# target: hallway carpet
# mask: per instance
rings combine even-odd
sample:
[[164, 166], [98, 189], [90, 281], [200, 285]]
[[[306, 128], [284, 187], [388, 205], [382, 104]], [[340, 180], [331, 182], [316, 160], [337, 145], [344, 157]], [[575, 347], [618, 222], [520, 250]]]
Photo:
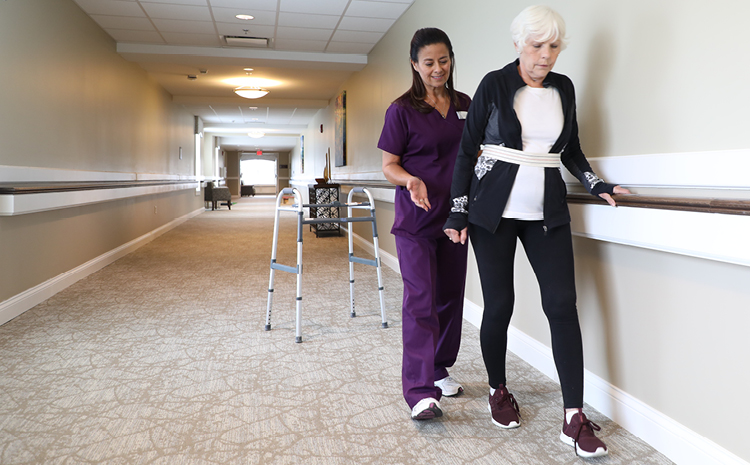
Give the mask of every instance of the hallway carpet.
[[[477, 328], [465, 323], [463, 345], [452, 374], [467, 389], [461, 397], [443, 399], [445, 417], [427, 422], [414, 422], [401, 395], [400, 374], [401, 352], [400, 277], [384, 266], [388, 329], [381, 329], [375, 268], [356, 265], [357, 318], [349, 319], [347, 242], [345, 237], [316, 238], [305, 227], [302, 344], [294, 343], [295, 275], [277, 271], [271, 332], [263, 331], [267, 294], [273, 220], [273, 198], [241, 198], [232, 210], [206, 211], [0, 327], [0, 464], [566, 464], [585, 463], [558, 439], [563, 409], [558, 385], [509, 353], [509, 385], [522, 408], [523, 424], [517, 430], [504, 431], [491, 424], [487, 407], [488, 386], [479, 348]], [[669, 464], [669, 460], [591, 408], [588, 415], [603, 427], [600, 434], [611, 448], [610, 456], [586, 462], [613, 464]], [[296, 252], [294, 214], [283, 215], [278, 262], [293, 266]]]

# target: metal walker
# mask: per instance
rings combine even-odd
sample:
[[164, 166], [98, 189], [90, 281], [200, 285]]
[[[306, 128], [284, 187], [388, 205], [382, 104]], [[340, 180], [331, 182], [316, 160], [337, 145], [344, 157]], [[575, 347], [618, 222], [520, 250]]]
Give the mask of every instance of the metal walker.
[[[326, 223], [342, 223], [371, 222], [372, 228], [375, 259], [371, 260], [354, 256], [353, 243], [353, 234], [350, 226], [348, 235], [350, 287], [350, 314], [352, 318], [356, 316], [354, 300], [354, 263], [358, 263], [373, 266], [377, 268], [378, 287], [381, 311], [381, 327], [388, 328], [385, 313], [384, 296], [375, 212], [373, 197], [367, 188], [358, 187], [352, 189], [348, 195], [347, 202], [343, 204], [337, 201], [329, 204], [303, 204], [300, 192], [295, 188], [285, 188], [277, 197], [271, 262], [265, 330], [269, 331], [271, 327], [271, 312], [273, 296], [275, 270], [285, 271], [297, 275], [296, 306], [296, 335], [295, 342], [302, 343], [301, 332], [302, 274], [302, 265], [303, 225]], [[280, 211], [297, 212], [297, 267], [284, 265], [277, 263], [278, 229]], [[347, 207], [347, 218], [315, 218], [305, 219], [303, 208]], [[293, 194], [295, 201], [294, 205], [287, 207], [281, 206], [283, 196]], [[367, 194], [368, 202], [362, 202], [352, 203], [352, 198], [355, 193]], [[368, 209], [371, 215], [360, 217], [352, 217], [353, 209]]]

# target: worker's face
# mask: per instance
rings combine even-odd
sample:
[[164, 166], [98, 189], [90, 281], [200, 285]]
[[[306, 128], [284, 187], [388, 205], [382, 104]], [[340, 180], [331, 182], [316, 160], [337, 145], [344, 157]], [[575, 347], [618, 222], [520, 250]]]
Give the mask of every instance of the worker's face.
[[412, 62], [412, 66], [419, 74], [425, 86], [435, 88], [444, 87], [450, 76], [451, 68], [452, 64], [449, 51], [446, 45], [442, 43], [426, 45], [419, 50], [417, 62]]

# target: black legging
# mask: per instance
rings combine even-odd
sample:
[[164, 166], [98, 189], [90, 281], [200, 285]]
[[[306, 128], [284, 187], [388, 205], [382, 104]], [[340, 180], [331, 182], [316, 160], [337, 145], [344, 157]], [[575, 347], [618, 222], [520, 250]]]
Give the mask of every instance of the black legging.
[[506, 367], [507, 331], [513, 311], [514, 301], [514, 257], [518, 237], [523, 245], [540, 287], [543, 309], [549, 321], [553, 355], [560, 380], [565, 408], [583, 408], [583, 359], [582, 340], [577, 311], [571, 231], [569, 225], [559, 227], [544, 231], [542, 221], [526, 221], [503, 218], [495, 234], [479, 226], [469, 225], [469, 232], [477, 260], [484, 300], [484, 313], [480, 333], [481, 348], [491, 387], [496, 388], [501, 384], [506, 384]]

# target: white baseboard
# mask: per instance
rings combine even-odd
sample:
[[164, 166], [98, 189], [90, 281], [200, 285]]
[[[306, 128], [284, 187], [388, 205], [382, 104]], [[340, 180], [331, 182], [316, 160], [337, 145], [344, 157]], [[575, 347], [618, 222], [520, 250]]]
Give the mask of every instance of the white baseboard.
[[[640, 438], [679, 465], [750, 465], [745, 461], [715, 443], [687, 428], [609, 383], [586, 369], [584, 377], [585, 402], [614, 421], [628, 431]], [[554, 381], [559, 383], [551, 349], [511, 325], [508, 334], [508, 349]], [[476, 327], [481, 325], [483, 308], [465, 299], [464, 318]]]
[[191, 218], [201, 213], [205, 210], [201, 208], [172, 221], [119, 247], [97, 257], [73, 269], [63, 273], [0, 303], [0, 325], [4, 324], [80, 280], [101, 269], [140, 247], [148, 243]]

